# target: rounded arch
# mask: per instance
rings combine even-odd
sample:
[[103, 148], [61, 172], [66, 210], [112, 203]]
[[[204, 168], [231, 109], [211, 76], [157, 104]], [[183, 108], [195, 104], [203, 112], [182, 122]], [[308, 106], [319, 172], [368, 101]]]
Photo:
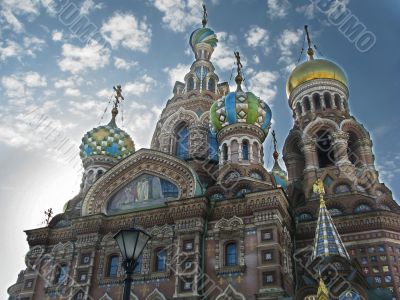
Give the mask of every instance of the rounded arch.
[[321, 98], [319, 93], [315, 93], [312, 95], [312, 99], [314, 106], [314, 110], [316, 111], [320, 111], [322, 108]]
[[353, 119], [344, 119], [340, 124], [340, 129], [345, 132], [349, 133], [352, 132], [356, 135], [358, 139], [370, 139], [368, 132], [366, 131], [364, 127]]
[[309, 111], [311, 111], [311, 105], [310, 100], [308, 96], [304, 97], [303, 100], [304, 110], [308, 112]]
[[315, 136], [318, 131], [325, 130], [330, 131], [331, 133], [336, 131], [339, 129], [339, 125], [335, 122], [332, 120], [324, 118], [317, 117], [316, 119], [311, 122], [304, 128], [303, 133], [303, 138], [314, 136]]
[[301, 147], [302, 147], [302, 134], [300, 130], [291, 130], [288, 136], [285, 141], [283, 149], [283, 158], [287, 167], [288, 175], [289, 180], [302, 177], [305, 166], [305, 157]]
[[341, 96], [339, 94], [335, 93], [334, 96], [334, 103], [336, 107], [337, 108], [335, 109], [342, 110], [342, 103]]
[[331, 109], [332, 107], [332, 97], [330, 93], [328, 92], [324, 92], [323, 95], [324, 104], [326, 109]]
[[161, 133], [162, 135], [169, 134], [173, 134], [176, 128], [180, 123], [185, 122], [189, 125], [195, 124], [199, 122], [199, 118], [194, 111], [187, 110], [181, 107], [176, 112], [172, 114], [167, 118], [162, 126]]

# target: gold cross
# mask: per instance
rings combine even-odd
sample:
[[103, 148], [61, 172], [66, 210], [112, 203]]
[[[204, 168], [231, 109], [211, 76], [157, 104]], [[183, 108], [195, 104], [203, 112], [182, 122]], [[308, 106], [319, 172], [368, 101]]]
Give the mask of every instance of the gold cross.
[[124, 100], [124, 97], [122, 95], [122, 90], [121, 85], [116, 85], [118, 86], [114, 87], [113, 88], [115, 92], [116, 93], [114, 97], [115, 97], [115, 99], [114, 104], [116, 108], [117, 108], [120, 102], [120, 98], [122, 100]]

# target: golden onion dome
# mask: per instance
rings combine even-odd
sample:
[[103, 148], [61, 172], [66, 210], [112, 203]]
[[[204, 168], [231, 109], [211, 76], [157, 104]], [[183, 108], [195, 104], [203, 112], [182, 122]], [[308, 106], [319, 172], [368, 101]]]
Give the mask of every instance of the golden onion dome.
[[311, 59], [297, 66], [291, 73], [287, 81], [286, 86], [286, 92], [288, 97], [295, 88], [305, 82], [310, 80], [317, 79], [333, 79], [338, 81], [347, 86], [347, 78], [344, 72], [341, 67], [331, 61], [323, 59], [312, 59]]

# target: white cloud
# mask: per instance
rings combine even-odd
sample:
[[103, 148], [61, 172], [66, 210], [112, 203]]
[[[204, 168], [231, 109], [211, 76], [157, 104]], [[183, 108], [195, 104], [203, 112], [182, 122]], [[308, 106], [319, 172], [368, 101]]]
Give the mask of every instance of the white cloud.
[[97, 4], [92, 0], [84, 0], [84, 1], [81, 6], [80, 10], [80, 14], [82, 15], [86, 15], [95, 10], [102, 9], [103, 7], [103, 3], [97, 3]]
[[176, 81], [184, 82], [184, 77], [190, 70], [190, 65], [180, 64], [173, 68], [165, 68], [162, 70], [168, 74], [170, 86], [173, 87]]
[[22, 54], [22, 48], [18, 43], [9, 40], [6, 45], [3, 46], [3, 43], [1, 43], [0, 50], [0, 59], [4, 61], [5, 60], [11, 57], [15, 57], [19, 58]]
[[146, 74], [145, 75], [132, 82], [128, 82], [124, 85], [122, 86], [123, 92], [126, 95], [141, 96], [150, 91], [150, 90], [156, 83], [156, 81], [151, 77]]
[[134, 61], [130, 61], [130, 62], [118, 57], [115, 57], [114, 60], [114, 66], [118, 69], [128, 70], [132, 68], [133, 67], [138, 65], [138, 62]]
[[78, 89], [72, 88], [66, 88], [64, 92], [64, 93], [66, 96], [70, 96], [77, 97], [81, 95], [80, 91]]
[[14, 31], [18, 33], [22, 32], [24, 30], [24, 26], [11, 11], [12, 10], [6, 9], [4, 9], [0, 11], [0, 15], [3, 19], [4, 17], [5, 22], [9, 24], [9, 25], [13, 30]]
[[103, 113], [104, 107], [104, 102], [102, 101], [97, 101], [92, 99], [88, 99], [84, 101], [77, 100], [79, 101], [77, 101], [73, 100], [68, 103], [69, 105], [68, 111], [77, 116], [82, 117], [87, 117], [88, 113], [92, 116], [99, 116]]
[[35, 52], [42, 51], [44, 44], [45, 46], [45, 42], [44, 40], [34, 36], [30, 36], [32, 37], [24, 37], [23, 42], [25, 49], [25, 53], [30, 56], [35, 57]]
[[286, 71], [290, 70], [293, 66], [295, 62], [293, 51], [293, 47], [299, 44], [303, 37], [303, 33], [301, 29], [293, 30], [285, 29], [279, 37], [277, 41], [277, 45], [280, 51], [281, 51], [281, 55], [278, 62], [286, 65]]
[[259, 64], [260, 63], [260, 59], [258, 55], [253, 55], [253, 61], [255, 64]]
[[302, 6], [300, 6], [296, 8], [296, 12], [299, 13], [303, 14], [307, 19], [313, 19], [315, 16], [315, 10], [316, 6], [315, 6], [314, 2], [309, 3], [311, 4], [306, 4]]
[[108, 98], [114, 93], [109, 90], [111, 89], [103, 89], [99, 91], [95, 94], [100, 98]]
[[152, 137], [152, 133], [158, 119], [163, 108], [155, 105], [144, 104], [132, 102], [128, 111], [130, 112], [125, 118], [125, 124], [127, 124], [127, 131], [131, 136], [135, 143], [136, 150], [143, 148], [148, 148]]
[[291, 6], [289, 2], [286, 0], [267, 0], [267, 12], [268, 16], [272, 19], [277, 18], [284, 18], [288, 13]]
[[11, 98], [15, 98], [14, 103], [18, 104], [19, 103], [23, 103], [25, 99], [30, 98], [32, 94], [31, 88], [42, 87], [47, 86], [47, 81], [45, 77], [40, 75], [36, 72], [28, 72], [22, 74], [7, 76], [3, 76], [1, 80], [2, 86], [3, 86], [5, 95]]
[[162, 21], [167, 27], [173, 31], [178, 32], [185, 32], [187, 28], [192, 26], [196, 24], [201, 25], [202, 7], [202, 1], [198, 0], [147, 0], [155, 7], [161, 12], [163, 13]]
[[52, 35], [52, 40], [55, 41], [61, 41], [63, 37], [63, 32], [61, 31], [53, 30]]
[[268, 38], [269, 40], [269, 35], [267, 30], [258, 26], [252, 26], [249, 30], [245, 35], [246, 41], [249, 47], [256, 47], [260, 46], [264, 47], [267, 46]]
[[109, 60], [110, 50], [100, 45], [95, 42], [93, 42], [81, 48], [70, 44], [64, 44], [62, 48], [62, 59], [58, 61], [58, 65], [62, 71], [68, 71], [74, 74], [82, 72], [88, 69], [96, 70], [103, 67], [108, 64]]
[[106, 22], [101, 26], [101, 31], [105, 39], [110, 43], [113, 48], [118, 48], [120, 45], [124, 47], [129, 49], [143, 52], [147, 52], [151, 41], [152, 32], [150, 26], [146, 23], [146, 19], [139, 21], [131, 14], [114, 13], [114, 15]]
[[277, 91], [277, 87], [276, 83], [279, 78], [279, 76], [277, 73], [269, 71], [255, 71], [251, 69], [248, 69], [246, 81], [248, 85], [248, 89], [263, 100], [269, 103], [271, 103], [276, 95]]
[[[239, 50], [237, 44], [237, 40], [235, 35], [232, 35], [225, 32], [217, 32], [217, 36], [219, 40], [218, 46], [216, 47], [212, 57], [212, 63], [221, 70], [226, 71], [230, 70], [234, 67], [235, 59], [233, 52]], [[245, 64], [245, 59], [241, 61]]]

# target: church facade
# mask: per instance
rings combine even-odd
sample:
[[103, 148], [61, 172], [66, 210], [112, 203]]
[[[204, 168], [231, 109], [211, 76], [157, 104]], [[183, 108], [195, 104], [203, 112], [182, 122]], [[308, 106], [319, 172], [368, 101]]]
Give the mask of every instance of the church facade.
[[122, 299], [124, 273], [121, 256], [113, 237], [117, 230], [138, 227], [152, 235], [135, 268], [131, 299], [400, 299], [400, 208], [393, 199], [390, 191], [380, 180], [374, 164], [371, 139], [366, 129], [349, 113], [349, 93], [345, 72], [330, 60], [314, 59], [313, 50], [309, 46], [307, 61], [297, 66], [289, 76], [287, 84], [288, 104], [293, 113], [294, 124], [286, 139], [282, 153], [288, 174], [279, 165], [276, 145], [274, 153], [275, 164], [270, 171], [265, 168], [263, 143], [270, 132], [272, 113], [268, 105], [250, 91], [243, 91], [240, 53], [235, 53], [237, 61], [236, 90], [231, 92], [228, 83], [220, 82], [212, 62], [212, 54], [217, 44], [217, 35], [204, 24], [191, 34], [189, 43], [196, 57], [183, 82], [175, 82], [173, 97], [167, 102], [154, 131], [150, 149], [135, 150], [133, 139], [116, 124], [120, 94], [116, 96], [111, 121], [88, 132], [83, 137], [80, 152], [84, 169], [80, 193], [65, 204], [64, 212], [54, 217], [48, 226], [26, 231], [30, 251], [25, 255], [26, 269], [19, 274], [17, 282], [7, 290], [11, 299]]

